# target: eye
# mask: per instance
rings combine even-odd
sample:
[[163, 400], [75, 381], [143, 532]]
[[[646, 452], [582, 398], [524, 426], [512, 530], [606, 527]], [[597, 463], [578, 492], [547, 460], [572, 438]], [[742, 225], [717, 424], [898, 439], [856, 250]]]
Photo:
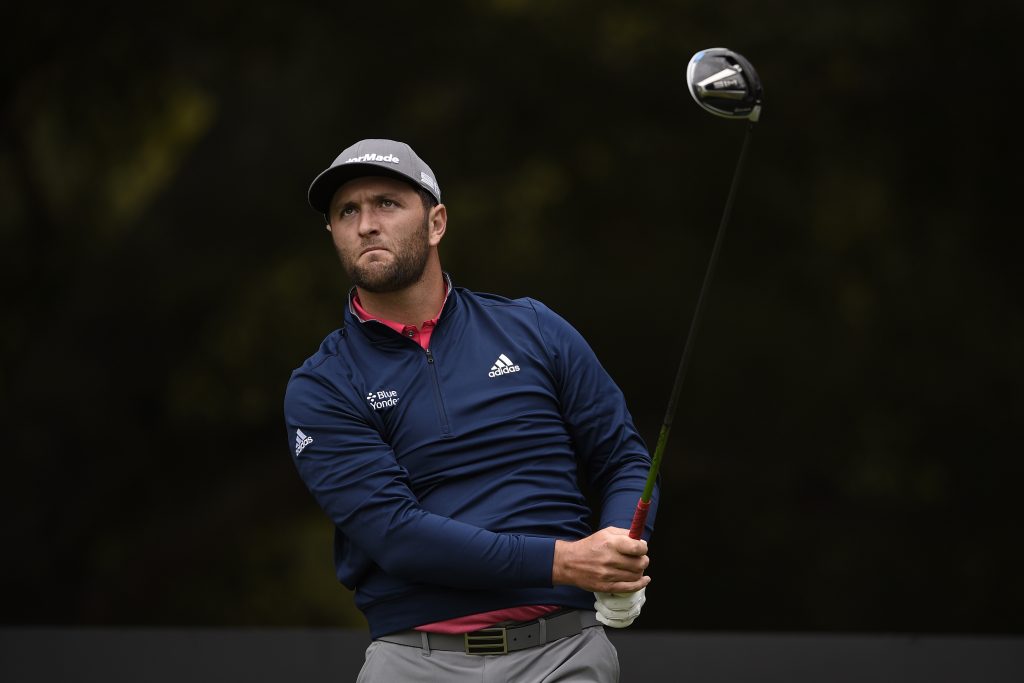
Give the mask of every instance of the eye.
[[396, 206], [396, 204], [393, 199], [383, 198], [380, 203], [383, 208], [392, 208]]
[[345, 206], [340, 210], [339, 215], [342, 217], [347, 217], [353, 215], [356, 211], [355, 207], [351, 206]]

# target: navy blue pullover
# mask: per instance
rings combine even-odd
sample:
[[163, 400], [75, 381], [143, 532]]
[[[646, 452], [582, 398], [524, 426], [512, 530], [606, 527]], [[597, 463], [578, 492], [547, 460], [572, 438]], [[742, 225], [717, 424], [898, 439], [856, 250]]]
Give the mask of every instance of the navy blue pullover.
[[[453, 287], [426, 350], [378, 321], [360, 323], [349, 306], [343, 327], [329, 335], [316, 353], [291, 375], [285, 398], [286, 426], [298, 473], [335, 525], [335, 560], [339, 581], [355, 592], [355, 601], [366, 617], [373, 637], [463, 615], [522, 605], [554, 604], [591, 610], [594, 595], [572, 586], [551, 586], [555, 539], [574, 540], [591, 534], [589, 509], [576, 477], [582, 471], [600, 504], [600, 526], [629, 527], [651, 460], [627, 410], [621, 393], [579, 333], [554, 312], [533, 299], [512, 300]], [[645, 536], [649, 536], [657, 508], [655, 496]]]

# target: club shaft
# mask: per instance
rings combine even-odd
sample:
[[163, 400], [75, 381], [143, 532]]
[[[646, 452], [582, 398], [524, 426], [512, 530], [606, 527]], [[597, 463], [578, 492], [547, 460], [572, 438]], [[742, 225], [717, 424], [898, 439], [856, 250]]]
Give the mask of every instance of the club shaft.
[[641, 538], [648, 510], [673, 421], [675, 416], [682, 387], [688, 368], [695, 338], [705, 306], [709, 285], [712, 279], [724, 238], [725, 230], [731, 216], [734, 200], [741, 176], [754, 125], [753, 121], [747, 127], [725, 205], [687, 336], [660, 431], [648, 476], [630, 528], [630, 537]]

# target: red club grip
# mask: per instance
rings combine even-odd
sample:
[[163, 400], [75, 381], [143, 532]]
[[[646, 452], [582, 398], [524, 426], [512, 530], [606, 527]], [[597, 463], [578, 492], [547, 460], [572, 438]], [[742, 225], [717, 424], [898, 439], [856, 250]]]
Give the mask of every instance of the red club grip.
[[650, 502], [646, 502], [639, 500], [637, 506], [629, 532], [629, 536], [634, 539], [641, 539], [642, 537], [646, 520], [650, 506]]

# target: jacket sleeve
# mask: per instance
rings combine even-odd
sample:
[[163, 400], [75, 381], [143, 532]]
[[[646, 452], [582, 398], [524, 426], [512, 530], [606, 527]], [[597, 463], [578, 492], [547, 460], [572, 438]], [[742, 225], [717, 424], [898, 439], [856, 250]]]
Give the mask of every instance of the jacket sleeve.
[[411, 491], [407, 472], [398, 462], [390, 446], [342, 393], [315, 373], [301, 369], [292, 374], [285, 396], [285, 418], [295, 463], [303, 482], [340, 531], [389, 575], [418, 582], [462, 588], [550, 587], [555, 539], [496, 533], [426, 511]]
[[[538, 317], [541, 331], [552, 354], [553, 371], [559, 386], [561, 409], [573, 440], [577, 456], [583, 464], [590, 484], [601, 500], [600, 528], [611, 526], [629, 528], [649, 472], [651, 457], [632, 420], [622, 392], [602, 366], [582, 335], [566, 321], [541, 303], [531, 300]], [[657, 511], [659, 489], [656, 485], [645, 527], [644, 539], [648, 539], [652, 533]]]

